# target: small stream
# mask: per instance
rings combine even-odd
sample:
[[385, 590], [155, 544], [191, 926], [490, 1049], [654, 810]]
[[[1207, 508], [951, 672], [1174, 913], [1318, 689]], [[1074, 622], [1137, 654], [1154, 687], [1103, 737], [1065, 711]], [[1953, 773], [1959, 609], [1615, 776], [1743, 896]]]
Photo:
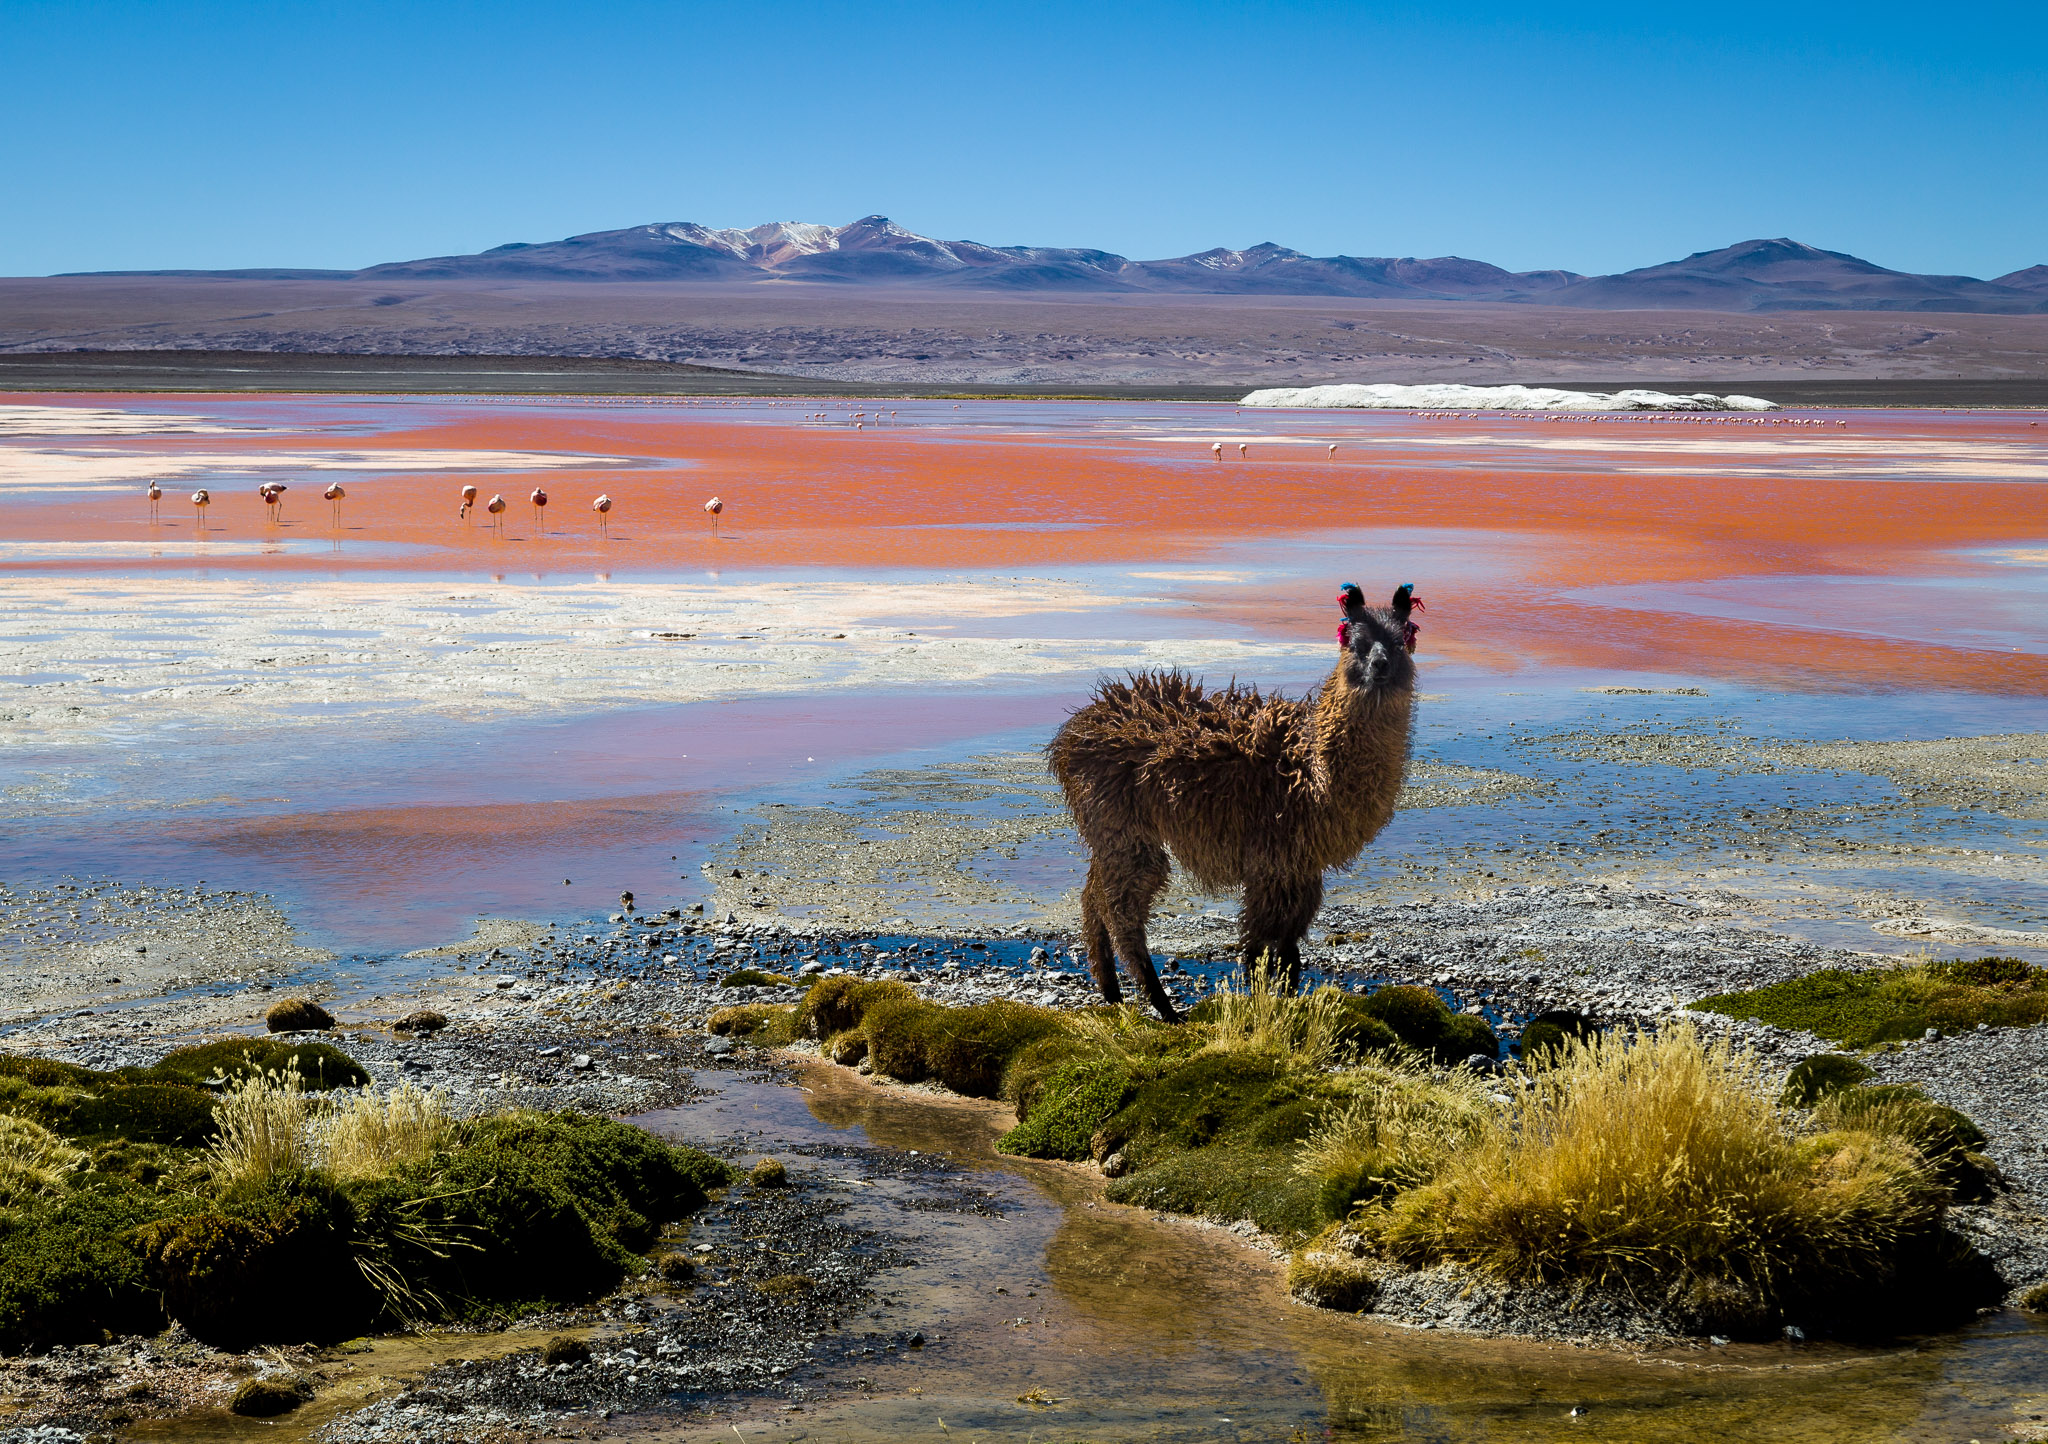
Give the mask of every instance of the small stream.
[[[847, 1223], [885, 1236], [922, 1260], [889, 1276], [863, 1328], [926, 1333], [926, 1349], [863, 1361], [859, 1378], [829, 1379], [829, 1399], [791, 1413], [777, 1399], [733, 1417], [683, 1425], [679, 1437], [863, 1440], [1195, 1440], [1522, 1441], [1894, 1441], [1931, 1444], [2012, 1438], [2014, 1425], [2048, 1413], [2048, 1329], [2011, 1313], [1994, 1316], [1963, 1332], [1874, 1352], [1816, 1343], [1637, 1353], [1467, 1337], [1309, 1309], [1286, 1299], [1279, 1262], [1202, 1226], [1101, 1202], [1093, 1170], [998, 1155], [992, 1144], [1009, 1119], [999, 1108], [876, 1084], [822, 1062], [803, 1068], [798, 1088], [713, 1074], [718, 1096], [637, 1120], [659, 1133], [700, 1138], [723, 1136], [809, 1172], [808, 1149], [835, 1153], [851, 1142], [940, 1154], [985, 1189], [994, 1215], [913, 1212], [899, 1182], [869, 1182], [841, 1158], [818, 1159], [848, 1199]], [[677, 1419], [613, 1420], [622, 1437], [679, 1438]]]

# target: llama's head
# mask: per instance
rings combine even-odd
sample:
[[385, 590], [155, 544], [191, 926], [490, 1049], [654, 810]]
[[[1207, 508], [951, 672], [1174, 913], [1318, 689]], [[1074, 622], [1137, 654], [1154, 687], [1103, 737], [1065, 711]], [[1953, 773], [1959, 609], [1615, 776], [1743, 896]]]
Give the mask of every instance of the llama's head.
[[1412, 612], [1423, 609], [1420, 599], [1414, 596], [1412, 584], [1402, 584], [1386, 608], [1368, 607], [1363, 591], [1354, 583], [1346, 583], [1337, 598], [1346, 616], [1337, 629], [1338, 642], [1346, 653], [1345, 674], [1352, 686], [1368, 691], [1382, 691], [1412, 686], [1415, 672], [1412, 657], [1419, 629], [1411, 619]]

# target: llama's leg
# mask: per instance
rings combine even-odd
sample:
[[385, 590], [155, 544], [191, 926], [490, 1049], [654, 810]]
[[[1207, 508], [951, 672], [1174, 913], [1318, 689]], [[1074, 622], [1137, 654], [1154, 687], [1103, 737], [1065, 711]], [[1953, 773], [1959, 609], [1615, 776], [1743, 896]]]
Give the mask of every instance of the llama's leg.
[[1160, 1017], [1169, 1022], [1179, 1022], [1179, 1015], [1152, 966], [1146, 929], [1152, 905], [1171, 877], [1167, 850], [1158, 843], [1134, 843], [1117, 853], [1110, 868], [1105, 870], [1101, 905], [1124, 969]]
[[1305, 876], [1269, 876], [1248, 880], [1240, 922], [1243, 964], [1248, 976], [1268, 953], [1277, 968], [1277, 979], [1290, 993], [1299, 986], [1301, 963], [1299, 945], [1321, 907], [1324, 885], [1319, 871]]
[[1122, 995], [1117, 974], [1116, 960], [1102, 905], [1101, 862], [1091, 859], [1089, 875], [1081, 893], [1082, 936], [1090, 971], [1104, 1000], [1112, 1005], [1121, 1003]]

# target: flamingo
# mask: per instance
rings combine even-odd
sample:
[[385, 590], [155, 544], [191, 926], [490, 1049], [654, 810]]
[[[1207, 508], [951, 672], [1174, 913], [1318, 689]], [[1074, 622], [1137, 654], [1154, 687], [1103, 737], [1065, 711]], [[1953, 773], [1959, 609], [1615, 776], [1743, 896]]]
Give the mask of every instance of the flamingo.
[[1333, 460], [1337, 452], [1337, 446], [1334, 442], [1328, 445], [1328, 457]]
[[487, 513], [492, 517], [494, 530], [502, 530], [502, 515], [507, 508], [507, 504], [501, 494], [494, 494], [486, 505]]
[[346, 496], [345, 489], [338, 483], [328, 485], [323, 494], [324, 499], [329, 500], [332, 505], [332, 517], [333, 525], [337, 530], [340, 525], [340, 503]]
[[201, 489], [194, 492], [191, 497], [191, 503], [195, 506], [196, 529], [203, 532], [207, 529], [204, 520], [204, 509], [210, 505], [211, 498], [207, 490]]
[[593, 510], [599, 515], [601, 534], [608, 537], [608, 515], [613, 503], [607, 494], [600, 494], [592, 503]]
[[1248, 444], [1240, 442], [1238, 446], [1241, 461], [1246, 459], [1248, 454]]
[[703, 508], [712, 518], [713, 522], [714, 536], [718, 535], [718, 519], [724, 508], [724, 504], [719, 497], [715, 496], [705, 503]]
[[147, 494], [150, 505], [150, 520], [154, 526], [160, 519], [160, 502], [163, 494], [161, 486], [156, 482], [152, 481], [148, 488]]
[[461, 490], [461, 504], [459, 512], [459, 519], [466, 519], [475, 504], [478, 494], [478, 488], [473, 485], [465, 485]]
[[1212, 443], [1212, 456], [1214, 460], [1220, 462], [1222, 458], [1222, 443], [1219, 441]]
[[544, 490], [536, 487], [530, 494], [529, 500], [534, 509], [536, 524], [541, 533], [545, 533], [544, 516], [544, 509], [548, 503], [548, 497]]

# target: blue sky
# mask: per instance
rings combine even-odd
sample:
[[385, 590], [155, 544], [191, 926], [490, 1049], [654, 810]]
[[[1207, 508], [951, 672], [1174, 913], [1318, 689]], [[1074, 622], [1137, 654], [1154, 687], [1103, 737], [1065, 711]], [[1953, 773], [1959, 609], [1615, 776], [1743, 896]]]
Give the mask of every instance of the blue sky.
[[1989, 275], [2048, 260], [2048, 6], [1722, 5], [1023, 5], [359, 4], [185, 5], [0, 0], [0, 274], [143, 267], [354, 266], [660, 220], [841, 222], [876, 211], [924, 233], [1003, 244], [1093, 245], [1143, 258], [1271, 240], [1317, 254], [1469, 255], [1515, 268], [1627, 269], [1754, 236], [1785, 235], [1903, 269]]

